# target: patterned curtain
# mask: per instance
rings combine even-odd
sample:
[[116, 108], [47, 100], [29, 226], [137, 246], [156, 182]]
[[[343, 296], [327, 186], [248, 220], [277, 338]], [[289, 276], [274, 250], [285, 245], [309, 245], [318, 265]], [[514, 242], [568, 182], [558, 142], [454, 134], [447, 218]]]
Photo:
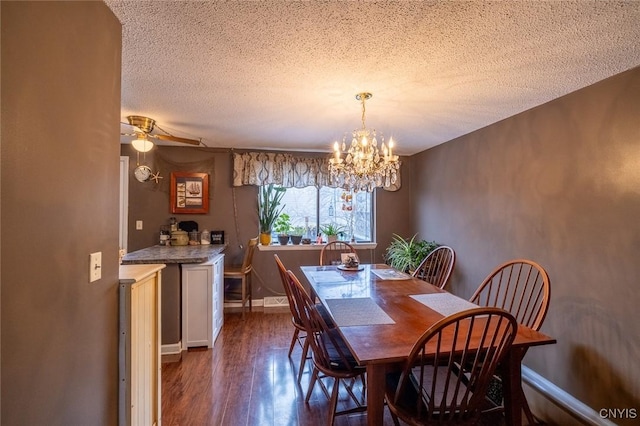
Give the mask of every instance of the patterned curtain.
[[[260, 186], [272, 183], [286, 187], [302, 188], [309, 186], [319, 187], [324, 186], [337, 186], [332, 184], [329, 172], [327, 158], [313, 158], [295, 157], [289, 154], [279, 153], [253, 152], [233, 153], [234, 170], [233, 175], [233, 186], [254, 185]], [[399, 190], [401, 184], [399, 171], [397, 181], [394, 185], [383, 189], [393, 191]]]

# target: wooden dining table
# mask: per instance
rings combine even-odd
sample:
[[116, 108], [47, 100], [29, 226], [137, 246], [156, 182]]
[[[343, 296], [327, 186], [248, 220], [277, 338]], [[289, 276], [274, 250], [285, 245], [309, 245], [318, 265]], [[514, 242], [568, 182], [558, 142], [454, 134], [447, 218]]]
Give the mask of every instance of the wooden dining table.
[[[311, 294], [318, 298], [331, 314], [340, 333], [359, 364], [367, 368], [367, 425], [382, 425], [384, 416], [384, 393], [386, 372], [399, 368], [406, 359], [414, 343], [430, 326], [445, 316], [474, 306], [469, 302], [428, 283], [395, 270], [384, 264], [360, 265], [359, 270], [343, 270], [341, 266], [304, 266], [300, 267], [311, 288]], [[519, 324], [517, 336], [499, 371], [503, 380], [506, 425], [522, 425], [522, 402], [521, 363], [523, 357], [529, 347], [556, 343], [555, 339]]]

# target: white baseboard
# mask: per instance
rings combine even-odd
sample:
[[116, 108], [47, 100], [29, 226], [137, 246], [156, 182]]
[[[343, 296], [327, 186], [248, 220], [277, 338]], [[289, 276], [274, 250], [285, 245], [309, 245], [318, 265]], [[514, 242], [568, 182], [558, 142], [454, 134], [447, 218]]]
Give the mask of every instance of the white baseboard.
[[181, 341], [176, 343], [172, 344], [161, 345], [161, 355], [167, 355], [180, 354], [182, 349], [181, 348]]
[[263, 300], [263, 305], [265, 308], [278, 307], [288, 307], [289, 303], [287, 297], [285, 296], [276, 296], [272, 297], [265, 297]]
[[615, 426], [615, 424], [609, 420], [600, 416], [596, 411], [529, 368], [523, 365], [522, 368], [522, 378], [524, 383], [563, 410], [581, 422], [586, 425], [603, 426]]
[[[242, 303], [238, 300], [239, 301], [225, 301], [224, 304], [224, 308], [240, 308], [242, 307]], [[253, 299], [252, 302], [252, 306], [257, 307], [265, 306], [264, 305], [264, 300], [262, 299]]]

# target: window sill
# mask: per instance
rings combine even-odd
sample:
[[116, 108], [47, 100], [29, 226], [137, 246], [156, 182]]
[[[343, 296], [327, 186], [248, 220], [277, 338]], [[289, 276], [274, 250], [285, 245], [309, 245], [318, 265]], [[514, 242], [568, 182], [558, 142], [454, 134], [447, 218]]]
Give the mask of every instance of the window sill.
[[[260, 244], [257, 246], [259, 251], [284, 251], [317, 250], [321, 250], [325, 244], [314, 244], [304, 244], [294, 245], [290, 244], [286, 245], [273, 244], [266, 246]], [[377, 243], [373, 242], [366, 243], [348, 243], [351, 245], [357, 250], [371, 250], [377, 248]]]

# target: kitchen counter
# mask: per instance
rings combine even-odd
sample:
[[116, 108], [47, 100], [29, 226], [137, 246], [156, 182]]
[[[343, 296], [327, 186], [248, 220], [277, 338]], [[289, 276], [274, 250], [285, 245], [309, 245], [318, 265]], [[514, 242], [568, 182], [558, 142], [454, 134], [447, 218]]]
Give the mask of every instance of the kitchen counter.
[[160, 264], [165, 267], [162, 271], [161, 296], [161, 312], [162, 322], [161, 331], [162, 353], [181, 353], [181, 329], [182, 313], [181, 308], [182, 270], [183, 264], [201, 264], [213, 259], [225, 250], [226, 245], [203, 245], [169, 246], [156, 245], [128, 253], [122, 258], [120, 280], [131, 278], [125, 274], [140, 274], [145, 266], [150, 267]]
[[194, 264], [207, 262], [225, 250], [226, 244], [224, 245], [198, 245], [176, 246], [165, 246], [157, 245], [132, 252], [125, 255], [122, 260], [122, 265], [143, 264], [185, 264], [189, 263]]

